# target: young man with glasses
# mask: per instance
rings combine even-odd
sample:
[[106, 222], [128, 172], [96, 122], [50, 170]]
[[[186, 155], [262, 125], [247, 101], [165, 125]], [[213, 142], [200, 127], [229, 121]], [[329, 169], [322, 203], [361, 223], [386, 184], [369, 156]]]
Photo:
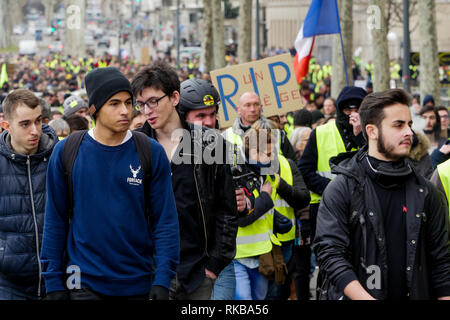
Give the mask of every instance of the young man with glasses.
[[[137, 105], [147, 117], [144, 127], [138, 130], [157, 140], [164, 148], [171, 163], [173, 189], [177, 206], [180, 229], [180, 263], [177, 270], [177, 274], [171, 285], [170, 298], [180, 300], [206, 300], [211, 298], [215, 280], [219, 273], [234, 259], [236, 248], [237, 220], [236, 200], [230, 166], [225, 161], [225, 145], [219, 133], [187, 122], [179, 113], [180, 93], [180, 83], [176, 71], [166, 63], [157, 63], [141, 70], [132, 81], [132, 88], [137, 100]], [[209, 152], [219, 155], [211, 162], [202, 156]]]

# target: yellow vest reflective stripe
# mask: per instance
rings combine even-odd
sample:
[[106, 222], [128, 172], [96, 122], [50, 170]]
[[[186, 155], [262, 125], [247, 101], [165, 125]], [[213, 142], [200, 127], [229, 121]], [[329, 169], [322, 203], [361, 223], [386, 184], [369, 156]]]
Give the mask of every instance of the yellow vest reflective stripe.
[[[296, 226], [294, 210], [277, 192], [274, 199], [274, 208], [281, 214], [287, 218], [292, 222], [292, 227], [290, 231], [284, 234], [276, 234], [276, 236], [279, 240], [283, 242], [290, 241], [295, 239], [295, 224]], [[287, 159], [283, 156], [279, 154], [278, 160], [279, 158], [280, 170], [280, 176], [288, 185], [293, 186], [293, 177], [291, 168]]]
[[[339, 153], [346, 152], [346, 149], [343, 141], [335, 122], [331, 122], [316, 128], [316, 132], [317, 152], [318, 156], [317, 171], [318, 174], [327, 178], [331, 179], [335, 178], [333, 174], [331, 174], [331, 169], [329, 165], [329, 159], [339, 154]], [[317, 193], [311, 192], [311, 204], [319, 203], [321, 198]]]
[[[258, 256], [270, 252], [272, 249], [273, 225], [273, 209], [271, 209], [251, 224], [245, 227], [238, 227], [236, 242], [236, 252], [235, 259]], [[259, 192], [255, 189], [253, 193], [256, 199], [259, 195]]]
[[[449, 199], [450, 181], [450, 160], [448, 160], [443, 163], [439, 164], [437, 167], [438, 173], [446, 194], [447, 200], [449, 203], [450, 197]], [[449, 217], [450, 215], [450, 205], [449, 207]]]

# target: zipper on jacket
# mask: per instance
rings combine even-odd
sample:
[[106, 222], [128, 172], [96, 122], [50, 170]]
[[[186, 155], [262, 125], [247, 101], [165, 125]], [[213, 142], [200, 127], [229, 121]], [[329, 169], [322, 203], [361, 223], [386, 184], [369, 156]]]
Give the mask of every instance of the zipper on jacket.
[[199, 191], [197, 179], [196, 174], [196, 168], [197, 164], [194, 163], [194, 179], [196, 187], [198, 199], [199, 201], [200, 210], [202, 215], [203, 225], [204, 232], [205, 238], [205, 251], [207, 256], [209, 257], [208, 250], [208, 242], [206, 228], [205, 216], [204, 213], [200, 196]]
[[39, 272], [38, 291], [38, 297], [42, 296], [41, 295], [41, 276], [42, 272], [41, 267], [40, 254], [39, 235], [36, 215], [34, 201], [34, 197], [32, 184], [31, 175], [31, 167], [30, 158], [31, 157], [27, 156], [27, 162], [28, 179], [30, 192], [30, 196], [32, 209], [34, 224], [35, 233], [36, 251], [37, 255]]
[[365, 219], [363, 215], [361, 213], [359, 217], [359, 218], [362, 230], [363, 242], [363, 254], [361, 258], [360, 256], [362, 268], [363, 267], [367, 272], [367, 267], [365, 264], [366, 260], [367, 246], [367, 233]]

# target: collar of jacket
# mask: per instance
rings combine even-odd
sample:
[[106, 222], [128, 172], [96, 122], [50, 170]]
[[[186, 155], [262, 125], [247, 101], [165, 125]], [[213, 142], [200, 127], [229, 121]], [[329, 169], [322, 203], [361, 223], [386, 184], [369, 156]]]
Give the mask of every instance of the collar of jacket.
[[[364, 169], [361, 165], [361, 161], [363, 161], [368, 155], [368, 145], [366, 144], [360, 149], [356, 151], [342, 153], [330, 159], [330, 166], [332, 174], [343, 174], [352, 178], [362, 183], [362, 177], [366, 175]], [[411, 164], [409, 159], [405, 159], [405, 160], [413, 172], [413, 173], [417, 178], [417, 173], [415, 169]]]
[[[156, 131], [152, 128], [148, 122], [147, 120], [144, 125], [141, 129], [142, 130], [136, 130], [144, 133], [148, 136], [156, 140]], [[184, 129], [191, 130], [193, 125], [190, 124], [176, 111], [178, 115], [182, 125], [183, 130]]]
[[420, 161], [424, 156], [428, 154], [428, 150], [430, 146], [430, 143], [428, 139], [422, 134], [418, 132], [416, 132], [417, 140], [418, 138], [418, 143], [415, 147], [411, 149], [409, 156], [410, 159], [414, 161]]
[[[59, 140], [55, 132], [51, 127], [46, 124], [42, 124], [42, 132], [39, 143], [38, 149], [36, 153], [30, 156], [31, 161], [37, 160], [38, 161], [45, 158], [47, 159], [49, 158], [54, 147]], [[9, 133], [5, 130], [0, 136], [0, 154], [14, 161], [23, 162], [27, 160], [28, 156], [20, 154], [12, 150], [11, 141], [11, 137]]]
[[[240, 116], [238, 117], [237, 117], [233, 123], [232, 127], [232, 131], [243, 139], [245, 134], [251, 127], [252, 126], [244, 126], [242, 123]], [[262, 115], [261, 114], [260, 119], [264, 119], [266, 118]], [[245, 129], [247, 130], [244, 130]]]

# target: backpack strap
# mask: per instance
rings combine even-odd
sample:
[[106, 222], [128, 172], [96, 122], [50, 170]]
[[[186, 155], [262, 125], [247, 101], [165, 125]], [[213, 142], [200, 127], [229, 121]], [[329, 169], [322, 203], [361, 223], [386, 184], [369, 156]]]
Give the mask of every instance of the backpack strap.
[[73, 216], [74, 203], [73, 198], [73, 187], [72, 174], [74, 163], [75, 162], [79, 147], [84, 137], [88, 130], [82, 130], [73, 133], [68, 136], [63, 149], [62, 156], [62, 164], [66, 181], [67, 188], [68, 206], [68, 211], [69, 223]]
[[143, 175], [144, 194], [145, 204], [145, 214], [148, 224], [150, 225], [151, 208], [149, 196], [151, 177], [152, 179], [152, 153], [148, 136], [141, 132], [131, 131], [135, 142], [142, 169]]

